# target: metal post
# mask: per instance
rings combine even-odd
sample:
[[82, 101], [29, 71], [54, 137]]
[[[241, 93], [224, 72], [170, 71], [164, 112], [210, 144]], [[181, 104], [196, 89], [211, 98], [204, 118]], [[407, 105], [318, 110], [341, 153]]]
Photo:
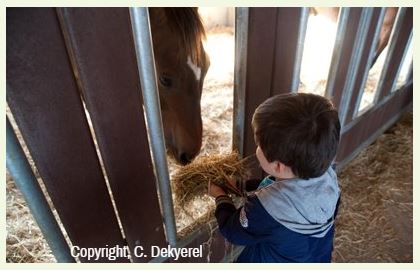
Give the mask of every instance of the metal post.
[[246, 96], [245, 91], [246, 87], [247, 53], [248, 30], [249, 8], [235, 8], [235, 48], [235, 63], [234, 80], [233, 123], [233, 130], [232, 143], [233, 149], [237, 150], [242, 157], [243, 155], [244, 137], [245, 115], [245, 100]]
[[[391, 93], [397, 90], [396, 87], [399, 76], [406, 57], [407, 57], [407, 52], [408, 52], [411, 45], [413, 34], [413, 30], [411, 30], [409, 39], [408, 39], [403, 52], [402, 59], [399, 65], [398, 69], [394, 78], [393, 81], [391, 89]], [[412, 69], [412, 66], [411, 67]]]
[[375, 30], [374, 36], [372, 41], [366, 66], [363, 76], [359, 91], [357, 92], [359, 93], [357, 99], [355, 103], [355, 108], [353, 112], [352, 119], [356, 118], [359, 113], [359, 109], [360, 105], [364, 92], [364, 90], [369, 73], [376, 50], [376, 46], [378, 43], [380, 35], [380, 31], [382, 27], [385, 16], [386, 8], [381, 8], [381, 10]]
[[355, 38], [355, 43], [352, 50], [351, 57], [345, 81], [339, 108], [339, 115], [340, 121], [344, 126], [346, 119], [349, 105], [357, 75], [361, 58], [369, 28], [369, 27], [373, 12], [373, 8], [363, 8], [358, 26], [357, 32]]
[[33, 172], [28, 162], [10, 123], [7, 117], [6, 124], [6, 133], [7, 138], [6, 147], [6, 166], [18, 188], [22, 193], [26, 201], [33, 216], [45, 238], [55, 257], [58, 262], [75, 262], [75, 259], [71, 255], [69, 247], [51, 210], [48, 204]]
[[331, 62], [329, 71], [327, 84], [325, 94], [325, 96], [331, 98], [333, 94], [334, 87], [336, 79], [338, 75], [339, 64], [342, 52], [342, 49], [345, 35], [349, 18], [350, 8], [344, 7], [340, 9], [339, 19], [336, 33], [336, 38]]
[[306, 36], [306, 32], [309, 15], [310, 8], [301, 8], [301, 12], [299, 22], [299, 29], [297, 47], [295, 56], [295, 60], [293, 70], [293, 74], [291, 86], [291, 91], [296, 93], [297, 92], [298, 92], [300, 80], [300, 73], [303, 54], [304, 48], [304, 44]]
[[158, 181], [158, 186], [165, 227], [165, 230], [168, 243], [174, 247], [176, 244], [176, 230], [170, 181], [167, 164], [165, 144], [161, 116], [159, 96], [157, 85], [155, 65], [148, 8], [130, 8], [130, 14], [139, 75], [141, 84], [144, 106], [149, 133], [149, 137], [156, 176]]
[[408, 9], [402, 6], [398, 11], [396, 19], [391, 33], [390, 40], [388, 47], [388, 51], [385, 60], [381, 73], [377, 86], [373, 104], [375, 104], [378, 102], [382, 95], [386, 95], [388, 93], [381, 93], [384, 91], [383, 88], [385, 82], [385, 78], [388, 70], [392, 66], [391, 59], [393, 54], [395, 50], [400, 49], [396, 47], [399, 35], [403, 26], [405, 15]]
[[413, 61], [412, 59], [407, 75], [406, 80], [404, 84], [407, 85], [410, 83], [412, 83], [413, 77]]

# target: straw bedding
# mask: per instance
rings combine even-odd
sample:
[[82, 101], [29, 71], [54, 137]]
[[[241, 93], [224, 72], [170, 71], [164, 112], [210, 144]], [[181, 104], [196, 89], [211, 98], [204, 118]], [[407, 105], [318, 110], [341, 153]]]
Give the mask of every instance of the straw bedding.
[[412, 174], [413, 166], [412, 142], [413, 144], [412, 111], [405, 114], [401, 120], [377, 139], [374, 143], [361, 152], [339, 175], [339, 179], [342, 191], [341, 205], [338, 216], [336, 226], [334, 261], [339, 262], [412, 262], [413, 234], [413, 178]]

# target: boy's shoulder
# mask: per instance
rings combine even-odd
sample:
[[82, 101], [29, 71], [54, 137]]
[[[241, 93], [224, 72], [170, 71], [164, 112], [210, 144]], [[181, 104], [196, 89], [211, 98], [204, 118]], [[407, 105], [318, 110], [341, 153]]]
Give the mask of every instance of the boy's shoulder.
[[272, 218], [287, 228], [299, 233], [318, 235], [320, 238], [325, 234], [326, 230], [332, 226], [333, 218], [340, 192], [336, 174], [331, 166], [322, 176], [306, 180], [302, 179], [294, 179], [278, 181], [255, 192], [255, 196], [262, 207]]

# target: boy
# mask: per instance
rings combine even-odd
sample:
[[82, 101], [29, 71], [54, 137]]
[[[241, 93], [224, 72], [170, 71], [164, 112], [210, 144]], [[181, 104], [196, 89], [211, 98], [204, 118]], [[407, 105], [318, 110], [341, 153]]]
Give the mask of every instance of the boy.
[[241, 190], [244, 185], [246, 191], [257, 190], [248, 197], [243, 207], [236, 209], [231, 200], [224, 190], [216, 185], [209, 183], [209, 194], [216, 198], [216, 216], [220, 231], [225, 238], [234, 244], [246, 246], [238, 258], [236, 262], [330, 262], [333, 247], [334, 221], [340, 193], [336, 175], [331, 165], [339, 144], [340, 124], [337, 111], [329, 100], [321, 96], [310, 94], [299, 93], [274, 96], [262, 103], [256, 110], [253, 116], [252, 123], [256, 145], [256, 156], [262, 168], [269, 176], [261, 180], [249, 180], [243, 184], [239, 182], [234, 184]]

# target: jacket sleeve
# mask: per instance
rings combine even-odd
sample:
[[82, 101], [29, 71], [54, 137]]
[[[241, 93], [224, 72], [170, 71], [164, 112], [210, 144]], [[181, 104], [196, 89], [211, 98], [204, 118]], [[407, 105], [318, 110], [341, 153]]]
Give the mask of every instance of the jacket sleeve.
[[230, 242], [237, 245], [250, 245], [265, 241], [269, 238], [269, 229], [264, 221], [267, 217], [264, 216], [266, 213], [261, 204], [256, 196], [247, 197], [247, 200], [243, 207], [236, 209], [230, 197], [224, 195], [216, 198], [216, 203], [217, 205], [215, 214], [221, 234]]

